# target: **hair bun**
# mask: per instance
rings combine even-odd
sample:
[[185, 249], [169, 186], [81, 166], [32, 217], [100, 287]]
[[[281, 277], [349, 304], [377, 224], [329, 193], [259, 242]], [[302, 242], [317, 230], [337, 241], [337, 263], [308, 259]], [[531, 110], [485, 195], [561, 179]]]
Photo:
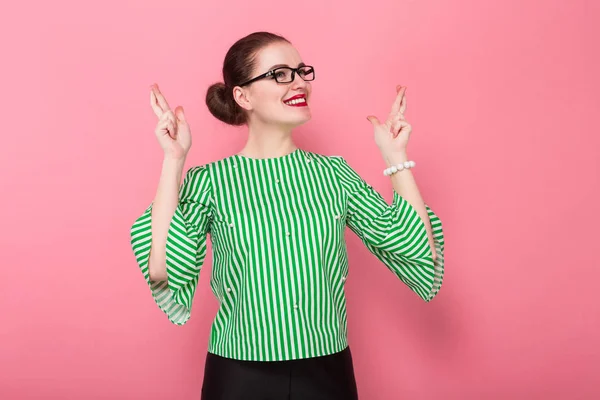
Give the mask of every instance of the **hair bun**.
[[223, 65], [223, 78], [224, 82], [213, 83], [208, 89], [206, 95], [206, 103], [212, 115], [224, 122], [231, 125], [243, 125], [247, 123], [247, 113], [237, 103], [233, 97], [233, 87], [226, 84], [225, 82], [244, 82], [250, 79], [256, 63], [256, 58], [259, 51], [270, 44], [277, 42], [290, 42], [282, 36], [267, 32], [261, 32], [252, 33], [240, 39], [231, 46], [226, 55]]
[[235, 101], [231, 91], [224, 82], [218, 82], [211, 85], [208, 89], [206, 95], [206, 103], [211, 114], [221, 121], [231, 125], [243, 125], [245, 122], [245, 115], [243, 111]]

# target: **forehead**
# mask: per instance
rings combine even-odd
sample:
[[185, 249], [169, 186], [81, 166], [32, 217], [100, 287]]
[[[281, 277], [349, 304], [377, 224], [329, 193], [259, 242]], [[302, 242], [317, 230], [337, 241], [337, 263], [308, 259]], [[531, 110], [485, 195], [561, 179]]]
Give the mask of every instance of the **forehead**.
[[267, 72], [273, 65], [282, 64], [286, 64], [292, 67], [297, 67], [302, 60], [297, 50], [291, 44], [284, 42], [280, 42], [276, 43], [273, 43], [260, 50], [257, 56], [256, 69], [257, 72]]

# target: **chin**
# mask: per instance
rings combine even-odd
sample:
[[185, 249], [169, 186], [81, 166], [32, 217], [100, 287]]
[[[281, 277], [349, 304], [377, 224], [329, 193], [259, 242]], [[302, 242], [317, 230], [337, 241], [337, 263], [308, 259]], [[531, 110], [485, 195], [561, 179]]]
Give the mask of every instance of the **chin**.
[[309, 115], [308, 117], [297, 120], [292, 123], [289, 124], [293, 126], [295, 126], [294, 127], [303, 125], [309, 121], [310, 121], [311, 117]]
[[300, 118], [291, 119], [283, 120], [279, 121], [279, 124], [285, 126], [294, 128], [295, 127], [302, 125], [306, 123], [311, 120], [311, 115], [309, 114]]

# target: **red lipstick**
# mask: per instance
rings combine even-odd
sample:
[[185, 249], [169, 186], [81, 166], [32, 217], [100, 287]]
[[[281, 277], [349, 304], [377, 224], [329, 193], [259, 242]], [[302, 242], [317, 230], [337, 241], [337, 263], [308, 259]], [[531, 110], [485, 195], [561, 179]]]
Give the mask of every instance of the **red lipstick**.
[[[292, 107], [305, 107], [307, 106], [306, 97], [304, 94], [300, 94], [292, 97], [288, 99], [284, 100], [284, 104], [285, 104]], [[298, 99], [302, 99], [305, 101], [300, 101], [294, 104], [289, 104], [290, 101], [295, 100], [300, 100]]]

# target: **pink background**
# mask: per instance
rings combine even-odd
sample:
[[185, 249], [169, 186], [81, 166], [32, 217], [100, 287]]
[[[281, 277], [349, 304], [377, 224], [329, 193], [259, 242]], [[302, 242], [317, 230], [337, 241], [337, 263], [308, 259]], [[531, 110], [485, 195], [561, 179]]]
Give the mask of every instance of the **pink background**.
[[313, 120], [295, 133], [296, 144], [310, 151], [343, 156], [391, 202], [391, 184], [381, 172], [385, 166], [374, 143], [367, 115], [385, 116], [394, 97], [396, 84], [407, 85], [407, 118], [414, 128], [407, 153], [418, 163], [414, 173], [423, 196], [441, 218], [446, 236], [446, 276], [441, 292], [429, 305], [410, 292], [347, 230], [351, 274], [348, 281], [349, 333], [361, 399], [592, 399], [600, 395], [592, 379], [598, 375], [600, 325], [597, 286], [600, 276], [597, 250], [599, 189], [598, 93], [600, 88], [598, 48], [600, 7], [598, 1], [518, 0], [491, 1], [368, 1], [369, 7], [348, 1], [287, 2], [277, 9], [272, 1], [111, 1], [93, 3], [70, 1], [12, 3], [1, 29], [2, 67], [1, 247], [3, 284], [0, 293], [0, 399], [199, 399], [210, 324], [218, 306], [208, 286], [212, 256], [207, 257], [190, 322], [183, 327], [172, 326], [157, 308], [138, 269], [129, 244], [129, 227], [154, 198], [163, 156], [153, 133], [155, 118], [149, 106], [149, 83], [158, 82], [173, 107], [183, 104], [195, 139], [186, 167], [216, 160], [239, 151], [245, 142], [244, 131], [225, 126], [211, 117], [204, 103], [205, 89], [220, 77], [224, 53], [235, 40], [258, 29], [282, 33], [296, 45], [305, 62], [316, 65], [317, 79], [313, 85]]

